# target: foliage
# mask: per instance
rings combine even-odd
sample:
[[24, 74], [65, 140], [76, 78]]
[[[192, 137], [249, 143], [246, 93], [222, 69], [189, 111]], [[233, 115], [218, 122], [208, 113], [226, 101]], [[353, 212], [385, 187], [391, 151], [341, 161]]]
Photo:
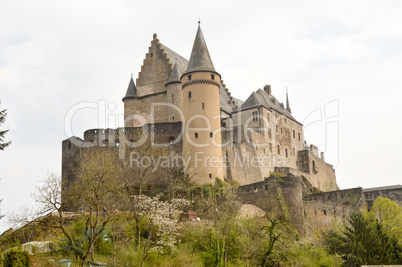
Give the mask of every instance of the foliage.
[[346, 225], [341, 233], [331, 231], [324, 237], [330, 253], [336, 253], [341, 254], [346, 266], [350, 266], [366, 264], [376, 265], [377, 264], [402, 264], [402, 247], [395, 236], [388, 234], [383, 225], [377, 220], [374, 221], [367, 218], [368, 216], [362, 212], [353, 212], [348, 219], [348, 225]]
[[15, 249], [11, 249], [5, 253], [4, 262], [4, 267], [27, 267], [31, 266], [31, 263], [28, 252], [20, 250]]
[[397, 203], [394, 202], [387, 198], [379, 197], [375, 200], [374, 204], [368, 214], [368, 218], [372, 221], [378, 220], [382, 227], [385, 232], [390, 235], [395, 235], [398, 239], [402, 241], [402, 207], [399, 207]]
[[[5, 142], [4, 139], [5, 135], [7, 134], [8, 130], [0, 130], [0, 150], [3, 150], [11, 144], [11, 142]], [[4, 110], [0, 110], [0, 125], [4, 123], [7, 115], [7, 111], [5, 108]], [[1, 104], [1, 100], [0, 102]]]
[[2, 252], [0, 249], [0, 267], [3, 267], [3, 261], [4, 257]]

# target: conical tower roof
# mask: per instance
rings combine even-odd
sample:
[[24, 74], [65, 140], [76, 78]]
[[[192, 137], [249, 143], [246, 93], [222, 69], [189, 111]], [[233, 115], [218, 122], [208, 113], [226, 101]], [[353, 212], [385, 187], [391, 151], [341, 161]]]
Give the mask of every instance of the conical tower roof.
[[286, 109], [290, 114], [291, 112], [291, 110], [288, 97], [288, 92], [286, 88]]
[[215, 73], [219, 75], [220, 74], [215, 71], [212, 61], [201, 29], [199, 24], [190, 58], [187, 69], [183, 75], [186, 74], [193, 72], [200, 71], [210, 71]]
[[123, 101], [130, 98], [137, 98], [137, 89], [132, 76], [131, 77], [125, 97], [122, 99]]
[[177, 63], [178, 62], [176, 62], [170, 76], [168, 81], [165, 86], [167, 86], [172, 83], [181, 83], [180, 76], [181, 78], [181, 72], [179, 67]]

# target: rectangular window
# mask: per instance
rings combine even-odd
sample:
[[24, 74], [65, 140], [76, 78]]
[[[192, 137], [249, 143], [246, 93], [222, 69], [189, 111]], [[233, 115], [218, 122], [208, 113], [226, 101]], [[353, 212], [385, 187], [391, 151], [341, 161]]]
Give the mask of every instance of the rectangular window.
[[278, 155], [280, 155], [280, 146], [278, 145], [277, 147], [278, 151]]
[[211, 79], [214, 80], [215, 75], [213, 74], [211, 74]]
[[257, 112], [252, 112], [252, 115], [253, 121], [258, 121], [258, 117]]
[[298, 140], [301, 141], [301, 135], [302, 134], [298, 133]]
[[272, 143], [269, 143], [269, 152], [273, 153], [272, 152]]
[[204, 111], [205, 107], [205, 103], [202, 103], [202, 108]]
[[213, 133], [211, 131], [210, 136], [211, 139], [213, 137]]
[[210, 178], [212, 178], [212, 174], [210, 172], [209, 177]]
[[295, 140], [295, 130], [293, 130], [293, 137]]
[[288, 150], [289, 149], [285, 148], [285, 156], [288, 157]]
[[188, 81], [191, 81], [191, 75], [188, 75]]
[[198, 136], [198, 133], [195, 133], [195, 137], [197, 140]]
[[191, 96], [191, 92], [192, 91], [188, 92], [188, 97], [190, 100]]

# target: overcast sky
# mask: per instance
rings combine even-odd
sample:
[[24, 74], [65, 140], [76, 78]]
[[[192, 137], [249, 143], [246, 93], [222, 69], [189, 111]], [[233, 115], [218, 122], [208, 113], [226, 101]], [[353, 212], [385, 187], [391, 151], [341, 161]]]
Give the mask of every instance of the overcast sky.
[[[306, 140], [326, 152], [327, 161], [335, 166], [338, 184], [341, 189], [360, 186], [367, 187], [401, 184], [402, 148], [401, 136], [402, 34], [402, 4], [401, 0], [389, 1], [227, 1], [161, 1], [117, 1], [1, 0], [0, 5], [0, 108], [8, 110], [8, 117], [1, 129], [11, 129], [5, 140], [12, 140], [12, 145], [0, 153], [0, 208], [2, 213], [17, 212], [21, 205], [34, 205], [30, 195], [48, 171], [61, 172], [61, 143], [71, 132], [81, 138], [85, 129], [98, 128], [98, 111], [94, 109], [79, 109], [72, 118], [71, 127], [65, 128], [65, 115], [79, 104], [106, 107], [109, 121], [100, 121], [112, 128], [122, 125], [117, 119], [124, 112], [121, 99], [124, 95], [132, 72], [137, 77], [154, 33], [158, 34], [161, 43], [189, 59], [198, 21], [201, 17], [201, 26], [215, 67], [234, 97], [244, 100], [253, 92], [271, 83], [273, 93], [280, 101], [285, 102], [285, 93], [288, 88], [292, 113], [297, 120], [304, 123]], [[0, 223], [0, 233], [8, 228], [3, 219]]]

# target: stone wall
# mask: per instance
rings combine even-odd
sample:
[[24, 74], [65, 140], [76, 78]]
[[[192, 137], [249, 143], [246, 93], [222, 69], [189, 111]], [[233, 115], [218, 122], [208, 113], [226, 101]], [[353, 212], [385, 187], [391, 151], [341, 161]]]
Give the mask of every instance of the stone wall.
[[274, 216], [282, 216], [287, 219], [290, 223], [296, 227], [300, 235], [304, 235], [304, 224], [302, 215], [303, 213], [303, 196], [304, 186], [302, 180], [290, 174], [282, 177], [270, 177], [260, 182], [252, 184], [241, 186], [238, 189], [239, 200], [243, 203], [253, 204]]
[[330, 192], [323, 192], [304, 196], [303, 203], [304, 210], [303, 214], [305, 222], [306, 235], [313, 235], [319, 232], [329, 230], [333, 222], [340, 222], [348, 217], [351, 212], [362, 210], [366, 204], [365, 202], [362, 188], [353, 188], [351, 189], [334, 191]]

